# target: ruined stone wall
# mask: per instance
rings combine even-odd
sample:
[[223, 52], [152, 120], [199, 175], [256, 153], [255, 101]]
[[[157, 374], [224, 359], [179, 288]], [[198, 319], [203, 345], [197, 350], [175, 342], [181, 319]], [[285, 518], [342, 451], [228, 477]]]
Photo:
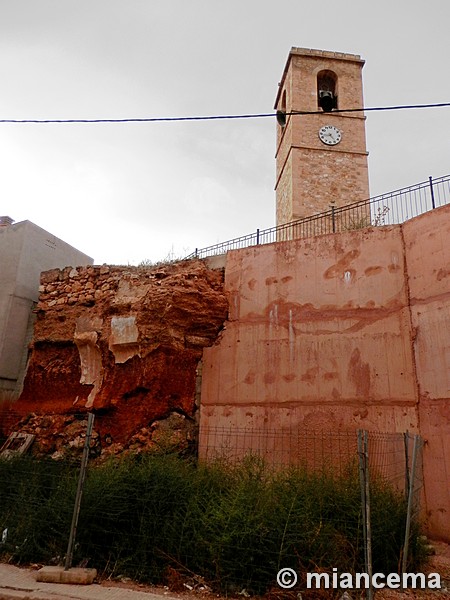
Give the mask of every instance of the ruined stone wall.
[[171, 418], [172, 429], [178, 430], [183, 422], [195, 423], [196, 370], [204, 348], [214, 342], [227, 315], [228, 305], [223, 292], [223, 271], [209, 269], [202, 261], [187, 261], [153, 268], [96, 266], [50, 270], [42, 274], [36, 323], [30, 361], [21, 398], [13, 407], [19, 417], [29, 416], [20, 425], [21, 430], [37, 434], [37, 447], [47, 452], [63, 453], [79, 436], [83, 428], [79, 423], [88, 410], [96, 411], [95, 437], [99, 453], [118, 452], [125, 448], [151, 445], [155, 427], [160, 431], [159, 420]]

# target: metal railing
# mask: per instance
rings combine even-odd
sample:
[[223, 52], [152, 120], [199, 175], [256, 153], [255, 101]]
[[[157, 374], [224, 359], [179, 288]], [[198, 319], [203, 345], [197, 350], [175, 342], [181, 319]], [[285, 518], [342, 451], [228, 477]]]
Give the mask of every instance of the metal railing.
[[330, 206], [329, 210], [285, 224], [265, 229], [258, 229], [252, 233], [200, 249], [196, 248], [186, 259], [199, 258], [223, 254], [231, 250], [239, 249], [257, 245], [309, 237], [330, 233], [334, 233], [364, 228], [371, 226], [382, 226], [402, 223], [425, 212], [444, 205], [450, 203], [450, 174], [437, 178], [430, 178], [426, 181], [341, 207]]

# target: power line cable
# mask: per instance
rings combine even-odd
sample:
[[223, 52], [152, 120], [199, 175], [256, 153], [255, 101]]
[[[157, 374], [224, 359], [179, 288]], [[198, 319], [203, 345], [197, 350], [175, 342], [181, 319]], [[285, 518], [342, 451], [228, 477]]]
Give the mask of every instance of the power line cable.
[[[278, 113], [258, 113], [254, 114], [220, 115], [176, 117], [160, 117], [138, 118], [108, 119], [0, 119], [0, 123], [23, 124], [61, 124], [84, 123], [134, 123], [157, 122], [171, 122], [194, 121], [245, 119], [276, 117]], [[331, 113], [349, 113], [358, 112], [381, 111], [413, 109], [427, 108], [450, 107], [450, 102], [444, 103], [405, 105], [374, 107], [342, 109], [333, 109]], [[323, 114], [331, 114], [318, 109], [317, 111], [294, 111], [283, 113], [287, 116]]]
[[54, 123], [58, 124], [65, 123], [106, 123], [161, 122], [194, 121], [237, 119], [268, 117], [274, 117], [276, 113], [268, 113], [266, 114], [254, 114], [232, 115], [195, 116], [187, 117], [162, 117], [140, 118], [108, 119], [33, 119], [0, 119], [0, 123], [34, 123], [43, 124]]
[[[450, 106], [450, 102], [448, 103], [420, 104], [412, 105], [397, 105], [393, 106], [373, 107], [360, 108], [346, 109], [334, 109], [330, 112], [335, 113], [360, 112], [377, 111], [399, 110], [410, 109], [429, 108], [446, 107]], [[325, 111], [321, 110], [316, 111], [292, 111], [285, 114], [290, 115], [296, 115], [319, 114], [324, 114]]]

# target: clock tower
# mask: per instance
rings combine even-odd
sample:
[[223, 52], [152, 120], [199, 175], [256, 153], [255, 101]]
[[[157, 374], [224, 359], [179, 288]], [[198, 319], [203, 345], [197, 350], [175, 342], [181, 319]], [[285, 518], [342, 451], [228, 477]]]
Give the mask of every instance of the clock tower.
[[[285, 67], [275, 103], [277, 114], [276, 183], [277, 226], [286, 223], [328, 210], [332, 204], [337, 207], [369, 198], [368, 171], [365, 131], [365, 117], [363, 112], [336, 112], [338, 109], [363, 109], [362, 72], [364, 62], [359, 55], [300, 48], [292, 48]], [[312, 114], [289, 114], [292, 112], [304, 112]]]

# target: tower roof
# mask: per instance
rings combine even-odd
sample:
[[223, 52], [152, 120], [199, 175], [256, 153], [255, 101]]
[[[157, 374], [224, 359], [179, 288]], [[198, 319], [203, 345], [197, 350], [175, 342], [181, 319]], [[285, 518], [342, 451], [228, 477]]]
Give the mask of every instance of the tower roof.
[[279, 86], [275, 103], [275, 108], [277, 107], [279, 98], [290, 63], [292, 56], [301, 56], [305, 57], [329, 59], [334, 60], [355, 62], [360, 63], [362, 67], [365, 62], [360, 55], [355, 54], [331, 51], [296, 47], [292, 47], [287, 59]]

